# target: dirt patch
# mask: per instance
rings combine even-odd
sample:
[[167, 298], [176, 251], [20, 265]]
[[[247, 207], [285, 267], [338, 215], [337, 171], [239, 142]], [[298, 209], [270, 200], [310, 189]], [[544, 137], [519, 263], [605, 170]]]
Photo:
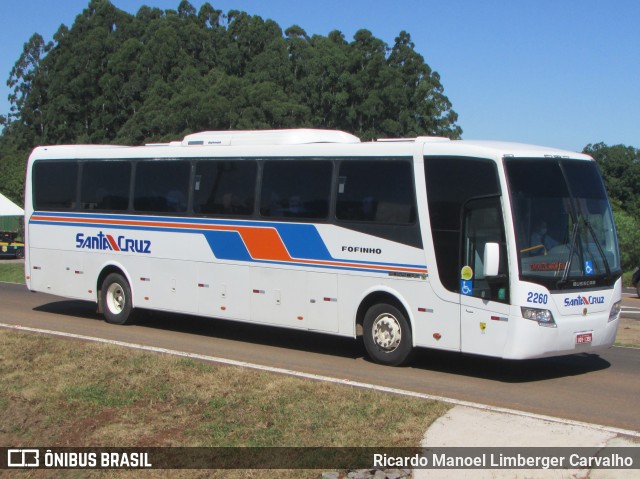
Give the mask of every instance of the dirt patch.
[[620, 319], [615, 344], [620, 346], [635, 347], [640, 347], [640, 319], [624, 318], [624, 317]]

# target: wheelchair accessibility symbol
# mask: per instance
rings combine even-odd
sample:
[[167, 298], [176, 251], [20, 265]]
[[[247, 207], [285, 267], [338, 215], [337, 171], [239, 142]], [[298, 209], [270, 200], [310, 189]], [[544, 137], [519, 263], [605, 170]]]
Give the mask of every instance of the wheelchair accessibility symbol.
[[472, 296], [472, 281], [468, 280], [461, 280], [460, 283], [460, 290], [461, 294], [470, 296], [471, 294]]
[[584, 268], [586, 276], [587, 275], [592, 275], [594, 274], [593, 263], [591, 260], [586, 260], [585, 263]]

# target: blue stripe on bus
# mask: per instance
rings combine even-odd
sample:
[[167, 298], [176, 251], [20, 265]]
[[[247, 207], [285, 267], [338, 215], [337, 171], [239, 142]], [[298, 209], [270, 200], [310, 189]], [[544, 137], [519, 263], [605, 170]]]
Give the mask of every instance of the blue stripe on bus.
[[[426, 274], [426, 265], [420, 265], [339, 259], [334, 258], [330, 253], [315, 226], [311, 224], [283, 223], [231, 220], [220, 220], [193, 218], [111, 215], [93, 215], [73, 213], [45, 213], [34, 213], [34, 217], [69, 218], [69, 221], [48, 221], [40, 219], [34, 220], [30, 219], [29, 224], [51, 225], [88, 228], [106, 228], [133, 231], [151, 231], [198, 234], [203, 234], [217, 259], [255, 262], [238, 231], [214, 231], [206, 229], [206, 225], [215, 225], [229, 227], [273, 228], [277, 231], [284, 245], [292, 259], [300, 260], [345, 262], [351, 265], [325, 265], [314, 263], [306, 266], [364, 271], [372, 271], [371, 266], [380, 267], [376, 272], [381, 272], [386, 268], [401, 268], [424, 269]], [[169, 223], [176, 223], [176, 227], [147, 226], [143, 225], [122, 225], [109, 222], [109, 221], [143, 221]], [[272, 261], [263, 258], [259, 263], [286, 264], [300, 266], [305, 264], [283, 261]], [[196, 225], [202, 225], [203, 229], [179, 227], [179, 223]], [[85, 223], [83, 219], [99, 220], [101, 223]], [[369, 268], [358, 268], [356, 265], [369, 266]], [[75, 217], [79, 221], [72, 221]]]

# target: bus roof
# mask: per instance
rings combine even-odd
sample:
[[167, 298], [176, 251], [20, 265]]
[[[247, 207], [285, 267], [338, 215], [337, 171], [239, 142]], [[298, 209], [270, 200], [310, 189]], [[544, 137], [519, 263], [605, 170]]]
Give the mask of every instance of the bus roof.
[[387, 138], [362, 143], [359, 138], [343, 131], [314, 129], [283, 129], [279, 130], [210, 131], [187, 135], [180, 141], [147, 144], [142, 146], [92, 145], [61, 145], [37, 147], [33, 150], [32, 159], [124, 158], [227, 157], [253, 156], [264, 157], [291, 156], [336, 156], [341, 155], [364, 156], [413, 156], [417, 147], [421, 147], [425, 155], [468, 156], [479, 156], [498, 159], [505, 157], [540, 157], [590, 159], [587, 155], [560, 149], [516, 143], [479, 140], [452, 140], [441, 137]]

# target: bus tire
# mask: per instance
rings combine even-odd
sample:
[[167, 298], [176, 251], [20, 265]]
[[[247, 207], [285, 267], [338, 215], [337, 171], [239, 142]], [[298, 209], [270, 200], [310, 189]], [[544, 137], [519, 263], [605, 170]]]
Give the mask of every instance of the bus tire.
[[372, 360], [378, 363], [391, 366], [398, 366], [406, 363], [411, 357], [413, 350], [412, 334], [410, 326], [404, 314], [395, 306], [383, 302], [370, 307], [364, 318], [363, 327], [363, 341], [368, 354]]
[[106, 321], [110, 323], [122, 325], [131, 323], [133, 316], [132, 298], [131, 289], [126, 279], [121, 275], [117, 273], [111, 273], [105, 279], [102, 284], [101, 291], [101, 302], [104, 316]]

